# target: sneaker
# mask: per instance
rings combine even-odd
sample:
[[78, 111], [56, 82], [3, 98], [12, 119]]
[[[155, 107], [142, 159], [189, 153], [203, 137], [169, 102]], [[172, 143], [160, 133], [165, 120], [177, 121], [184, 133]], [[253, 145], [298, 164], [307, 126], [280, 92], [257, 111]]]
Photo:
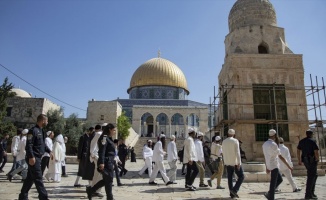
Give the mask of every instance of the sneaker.
[[230, 190], [230, 193], [237, 198], [239, 198], [239, 195], [237, 194], [238, 193], [233, 190]]
[[80, 184], [74, 184], [74, 187], [82, 187], [82, 185]]
[[13, 176], [9, 174], [8, 177], [8, 179], [11, 183], [12, 181]]
[[173, 184], [173, 182], [171, 181], [169, 181], [165, 184], [168, 185]]
[[216, 189], [225, 189], [225, 188], [221, 186], [217, 186]]
[[116, 184], [119, 186], [124, 186], [124, 184], [120, 183]]
[[62, 177], [68, 177], [68, 175], [67, 174], [63, 174]]
[[157, 185], [157, 183], [153, 181], [148, 183], [151, 185]]
[[200, 186], [198, 187], [207, 187], [209, 186], [203, 183], [202, 183], [198, 185]]
[[300, 192], [301, 190], [301, 188], [297, 188], [292, 192]]
[[207, 181], [209, 186], [212, 187], [212, 182], [213, 181], [209, 180]]
[[195, 187], [191, 187], [186, 190], [188, 191], [196, 191], [196, 188]]
[[305, 196], [304, 200], [305, 199], [318, 199], [318, 197], [315, 197], [311, 195], [312, 196]]

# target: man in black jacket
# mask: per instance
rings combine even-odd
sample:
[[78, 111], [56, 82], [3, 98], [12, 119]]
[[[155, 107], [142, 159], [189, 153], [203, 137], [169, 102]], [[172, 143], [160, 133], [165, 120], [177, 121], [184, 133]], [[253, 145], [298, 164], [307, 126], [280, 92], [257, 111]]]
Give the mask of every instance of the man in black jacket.
[[0, 169], [0, 173], [4, 173], [3, 168], [7, 162], [7, 143], [9, 138], [9, 134], [7, 133], [5, 133], [3, 138], [1, 139], [0, 144], [0, 165], [1, 163]]
[[123, 174], [124, 175], [129, 171], [125, 169], [125, 164], [127, 159], [128, 161], [128, 147], [124, 144], [125, 142], [124, 140], [120, 140], [121, 143], [120, 144], [118, 147], [118, 155], [121, 162], [121, 164], [119, 163], [120, 168], [121, 167], [120, 176], [121, 178]]
[[18, 200], [28, 200], [28, 193], [33, 184], [35, 183], [39, 196], [38, 196], [40, 200], [48, 200], [48, 194], [44, 186], [42, 177], [41, 162], [41, 158], [44, 153], [45, 152], [49, 153], [51, 158], [53, 158], [51, 151], [45, 144], [46, 133], [42, 130], [48, 123], [48, 118], [43, 113], [37, 117], [37, 122], [34, 127], [30, 129], [27, 135], [26, 146], [25, 151], [26, 149], [26, 161], [28, 161], [28, 172], [27, 177], [24, 182]]

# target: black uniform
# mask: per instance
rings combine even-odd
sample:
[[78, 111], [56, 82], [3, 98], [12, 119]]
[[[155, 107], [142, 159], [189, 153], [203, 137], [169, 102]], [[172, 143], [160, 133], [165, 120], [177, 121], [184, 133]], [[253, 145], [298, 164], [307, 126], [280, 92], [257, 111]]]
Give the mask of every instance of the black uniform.
[[83, 180], [91, 180], [93, 179], [95, 164], [90, 162], [90, 144], [92, 137], [85, 133], [85, 134], [80, 137], [78, 147], [78, 152], [77, 157], [79, 160], [79, 166], [77, 175], [82, 177]]
[[[46, 152], [51, 153], [51, 151], [45, 144], [46, 133], [37, 125], [34, 126], [34, 127], [30, 129], [27, 135], [26, 146], [25, 151], [26, 149], [26, 161], [28, 164], [28, 172], [27, 177], [24, 182], [22, 187], [21, 192], [19, 195], [19, 200], [27, 200], [28, 198], [28, 193], [33, 184], [34, 182], [39, 195], [39, 199], [43, 200], [44, 199], [48, 199], [48, 195], [43, 183], [42, 176], [41, 163], [41, 159], [42, 155]], [[29, 159], [31, 158], [35, 158], [35, 165], [33, 165], [33, 166], [29, 164]]]
[[3, 168], [7, 162], [7, 153], [5, 156], [4, 153], [7, 152], [7, 142], [8, 142], [6, 138], [3, 138], [0, 142], [0, 162], [1, 166], [0, 167], [0, 171], [3, 171]]
[[107, 137], [107, 135], [101, 135], [99, 139], [98, 140], [98, 145], [99, 149], [98, 154], [99, 156], [97, 165], [99, 166], [104, 163], [104, 168], [101, 172], [103, 176], [103, 179], [101, 180], [92, 187], [88, 187], [86, 188], [89, 200], [90, 199], [92, 199], [92, 194], [96, 192], [101, 187], [105, 186], [106, 196], [107, 194], [107, 200], [113, 200], [112, 188], [112, 184], [114, 175], [114, 167], [115, 159], [114, 161], [115, 153], [115, 146], [113, 142], [112, 138]]
[[319, 149], [316, 143], [316, 140], [312, 138], [308, 137], [304, 138], [305, 139], [300, 140], [298, 145], [297, 148], [298, 149], [302, 151], [301, 155], [301, 159], [305, 166], [307, 170], [306, 195], [305, 193], [306, 197], [311, 197], [315, 195], [315, 186], [318, 175], [317, 174], [317, 169], [318, 161], [316, 161], [320, 158], [315, 158], [314, 150], [319, 150]]
[[122, 169], [120, 173], [120, 176], [122, 176], [122, 175], [127, 173], [128, 170], [125, 169], [125, 163], [127, 159], [128, 154], [129, 152], [127, 146], [123, 143], [118, 146], [118, 155], [121, 162], [122, 163], [118, 165], [122, 168]]
[[209, 146], [204, 145], [203, 148], [205, 162], [212, 174], [214, 174], [214, 171], [211, 163], [210, 160], [211, 151]]

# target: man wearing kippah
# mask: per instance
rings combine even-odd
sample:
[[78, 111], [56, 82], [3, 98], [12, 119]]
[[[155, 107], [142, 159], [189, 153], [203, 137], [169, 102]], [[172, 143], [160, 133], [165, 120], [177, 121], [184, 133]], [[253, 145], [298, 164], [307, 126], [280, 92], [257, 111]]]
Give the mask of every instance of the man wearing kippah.
[[274, 141], [278, 141], [278, 137], [276, 132], [274, 129], [270, 129], [269, 132], [269, 138], [262, 146], [265, 159], [266, 168], [266, 172], [267, 174], [271, 174], [271, 177], [269, 191], [263, 195], [269, 200], [274, 200], [275, 198], [275, 189], [281, 184], [283, 180], [281, 175], [279, 171], [279, 164], [278, 159], [279, 159], [287, 166], [290, 171], [294, 170], [293, 169], [288, 163], [286, 159], [282, 156], [279, 147], [278, 149], [278, 144]]

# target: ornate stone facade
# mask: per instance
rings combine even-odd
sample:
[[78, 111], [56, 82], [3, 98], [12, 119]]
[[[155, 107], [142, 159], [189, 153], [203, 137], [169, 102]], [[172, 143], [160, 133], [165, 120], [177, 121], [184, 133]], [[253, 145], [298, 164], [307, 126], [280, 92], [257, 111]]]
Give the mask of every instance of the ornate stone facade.
[[[229, 25], [230, 33], [226, 36], [225, 43], [226, 53], [225, 58], [225, 62], [218, 76], [220, 103], [218, 118], [218, 126], [223, 136], [226, 135], [227, 129], [232, 128], [236, 130], [236, 137], [242, 141], [242, 147], [246, 153], [248, 159], [252, 160], [263, 157], [262, 151], [261, 147], [268, 133], [268, 129], [273, 128], [277, 130], [279, 135], [285, 138], [286, 144], [291, 151], [291, 155], [295, 155], [296, 145], [299, 139], [305, 135], [305, 131], [308, 127], [308, 119], [306, 103], [306, 97], [304, 85], [304, 70], [302, 60], [302, 55], [297, 54], [293, 54], [286, 44], [284, 30], [283, 28], [276, 27], [276, 17], [274, 9], [268, 0], [238, 0], [235, 4], [230, 13], [229, 20]], [[241, 18], [239, 13], [242, 13]]]

